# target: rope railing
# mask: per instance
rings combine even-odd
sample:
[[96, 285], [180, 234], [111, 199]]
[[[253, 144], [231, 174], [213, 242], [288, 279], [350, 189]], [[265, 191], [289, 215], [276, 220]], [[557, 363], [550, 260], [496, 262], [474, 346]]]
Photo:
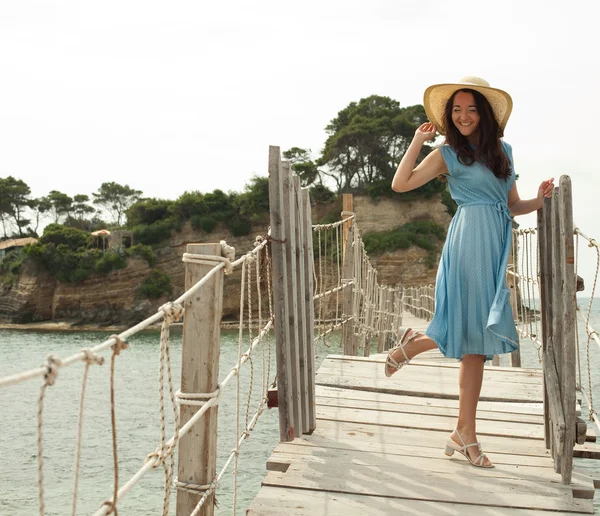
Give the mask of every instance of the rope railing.
[[512, 234], [513, 238], [510, 261], [507, 268], [507, 280], [511, 293], [511, 304], [516, 325], [517, 332], [521, 338], [530, 340], [535, 348], [540, 364], [542, 360], [542, 337], [540, 325], [540, 301], [541, 297], [539, 277], [539, 258], [537, 234], [536, 228], [525, 228], [521, 229], [513, 229]]
[[[114, 468], [114, 492], [110, 499], [104, 502], [95, 515], [116, 514], [118, 502], [151, 470], [162, 464], [165, 475], [165, 492], [163, 502], [163, 515], [168, 515], [171, 486], [181, 487], [178, 481], [173, 482], [174, 472], [174, 454], [179, 442], [210, 409], [218, 404], [223, 391], [235, 376], [238, 380], [237, 411], [239, 416], [241, 403], [239, 373], [243, 364], [250, 362], [250, 382], [246, 407], [246, 421], [242, 432], [238, 420], [236, 424], [236, 444], [219, 475], [207, 487], [193, 514], [197, 514], [199, 509], [217, 487], [225, 470], [235, 457], [235, 475], [237, 476], [237, 459], [241, 445], [252, 431], [266, 404], [268, 387], [271, 383], [271, 343], [268, 336], [273, 326], [273, 315], [269, 244], [270, 236], [258, 238], [254, 249], [235, 261], [235, 249], [221, 241], [222, 256], [206, 256], [184, 253], [183, 262], [201, 264], [212, 267], [205, 275], [175, 300], [160, 307], [157, 313], [136, 325], [90, 349], [85, 349], [64, 359], [50, 354], [44, 366], [0, 378], [0, 388], [6, 388], [42, 377], [43, 382], [38, 399], [37, 423], [38, 495], [39, 515], [45, 515], [44, 485], [43, 418], [45, 393], [48, 387], [56, 385], [60, 369], [81, 362], [85, 363], [80, 397], [75, 458], [72, 514], [76, 514], [81, 460], [83, 418], [86, 388], [90, 365], [103, 365], [102, 351], [112, 350], [110, 357], [110, 397]], [[240, 316], [238, 360], [214, 393], [194, 395], [174, 391], [172, 379], [169, 350], [170, 346], [169, 327], [183, 315], [183, 306], [221, 271], [228, 273], [242, 267], [242, 284], [240, 305], [243, 310], [245, 299], [248, 307], [247, 329], [250, 346], [242, 353], [244, 322], [243, 311]], [[159, 387], [161, 439], [157, 449], [148, 455], [142, 467], [123, 485], [119, 487], [115, 409], [116, 401], [114, 383], [116, 358], [128, 345], [126, 340], [161, 320]], [[252, 414], [250, 408], [254, 376], [253, 352], [259, 345], [262, 350], [262, 395], [258, 405]], [[164, 391], [168, 389], [173, 411], [174, 429], [172, 436], [167, 442]], [[256, 287], [258, 303], [258, 334], [253, 338], [252, 273], [253, 267], [256, 271]], [[199, 410], [180, 428], [178, 407], [184, 404], [198, 406]], [[266, 289], [268, 296], [269, 316], [263, 319], [262, 297]], [[268, 340], [268, 352], [263, 344]]]
[[401, 323], [401, 304], [392, 302], [391, 288], [378, 283], [376, 270], [368, 257], [354, 213], [346, 208], [342, 213], [342, 219], [334, 223], [312, 225], [313, 239], [316, 245], [314, 255], [315, 293], [313, 299], [315, 303], [315, 341], [320, 341], [327, 346], [331, 345], [328, 339], [337, 329], [343, 328], [343, 338], [344, 353], [354, 355], [361, 351], [366, 355], [370, 353], [369, 343], [372, 336], [379, 336], [377, 352], [383, 351], [388, 335], [394, 334]]
[[586, 235], [577, 227], [574, 228], [575, 240], [575, 274], [577, 275], [579, 260], [579, 256], [580, 238], [586, 242], [588, 248], [594, 249], [595, 255], [595, 267], [593, 281], [588, 305], [585, 314], [579, 306], [577, 308], [577, 315], [583, 324], [584, 329], [587, 338], [585, 352], [586, 358], [587, 390], [584, 385], [582, 377], [583, 373], [581, 363], [581, 357], [579, 337], [579, 332], [577, 332], [578, 377], [577, 390], [581, 392], [586, 402], [589, 415], [589, 421], [594, 421], [597, 429], [600, 433], [600, 422], [594, 406], [591, 364], [591, 342], [593, 339], [600, 348], [600, 339], [597, 332], [590, 323], [590, 319], [595, 295], [600, 267], [600, 247], [596, 240]]
[[404, 309], [416, 317], [429, 321], [432, 319], [434, 313], [435, 299], [435, 285], [423, 285], [416, 287], [404, 287], [402, 293], [402, 301]]

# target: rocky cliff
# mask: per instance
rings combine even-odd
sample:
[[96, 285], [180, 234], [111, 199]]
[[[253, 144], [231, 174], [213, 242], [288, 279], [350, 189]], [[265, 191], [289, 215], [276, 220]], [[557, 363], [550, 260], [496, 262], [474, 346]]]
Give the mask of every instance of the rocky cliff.
[[[74, 324], [113, 325], [127, 325], [135, 323], [153, 314], [168, 298], [149, 300], [138, 297], [137, 288], [149, 275], [151, 269], [144, 259], [130, 258], [125, 268], [103, 275], [95, 275], [76, 285], [60, 283], [39, 267], [31, 263], [26, 263], [18, 281], [11, 286], [0, 286], [0, 323], [24, 323], [42, 321], [68, 321]], [[450, 218], [437, 195], [430, 200], [403, 202], [387, 199], [375, 202], [368, 198], [355, 196], [354, 203], [358, 226], [363, 232], [380, 231], [394, 228], [412, 220], [431, 219], [444, 227], [448, 226]], [[184, 270], [181, 258], [187, 243], [226, 241], [235, 247], [237, 258], [254, 247], [254, 236], [234, 238], [226, 231], [217, 229], [209, 234], [193, 230], [188, 224], [181, 231], [173, 235], [167, 245], [157, 250], [156, 268], [168, 274], [172, 279], [173, 291], [172, 299], [180, 295], [184, 288]], [[386, 284], [422, 285], [434, 282], [436, 269], [426, 265], [427, 251], [414, 246], [409, 249], [386, 253], [370, 258], [377, 268], [379, 282]], [[236, 320], [239, 313], [239, 290], [241, 273], [239, 269], [225, 279], [224, 320]], [[313, 210], [313, 221], [318, 221], [335, 206], [318, 205]], [[266, 234], [266, 223], [254, 230], [253, 235]]]

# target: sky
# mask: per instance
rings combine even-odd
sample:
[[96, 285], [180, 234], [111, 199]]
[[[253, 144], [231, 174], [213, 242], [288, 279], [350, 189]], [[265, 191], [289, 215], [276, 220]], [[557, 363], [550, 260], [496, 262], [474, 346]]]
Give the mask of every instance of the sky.
[[[374, 94], [388, 96], [407, 106], [422, 103], [423, 90], [431, 84], [456, 81], [466, 75], [478, 76], [510, 93], [515, 104], [504, 137], [512, 145], [521, 199], [533, 197], [541, 180], [567, 173], [573, 182], [576, 225], [585, 233], [596, 238], [600, 213], [595, 126], [600, 118], [600, 74], [597, 31], [600, 1], [508, 0], [499, 3], [482, 0], [382, 0], [224, 1], [220, 2], [131, 0], [84, 1], [19, 0], [0, 4], [0, 177], [11, 175], [27, 182], [36, 198], [52, 190], [91, 195], [103, 182], [114, 181], [142, 191], [148, 197], [175, 199], [185, 191], [241, 190], [253, 174], [267, 176], [268, 145], [310, 148], [317, 157], [327, 137], [324, 128], [349, 103]], [[579, 254], [587, 275], [593, 274], [596, 254], [584, 247]], [[535, 225], [534, 215], [517, 218], [523, 227]]]

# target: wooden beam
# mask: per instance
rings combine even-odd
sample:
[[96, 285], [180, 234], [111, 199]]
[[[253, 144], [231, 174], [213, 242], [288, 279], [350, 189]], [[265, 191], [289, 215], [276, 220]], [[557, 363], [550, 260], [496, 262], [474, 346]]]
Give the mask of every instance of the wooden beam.
[[271, 234], [272, 238], [271, 247], [273, 287], [274, 320], [277, 364], [277, 380], [280, 436], [280, 442], [294, 440], [294, 421], [290, 385], [290, 345], [287, 306], [288, 308], [287, 273], [286, 231], [285, 216], [283, 209], [283, 184], [281, 176], [281, 170], [280, 147], [269, 146], [269, 194]]
[[[186, 301], [183, 328], [181, 389], [182, 393], [213, 393], [218, 386], [220, 347], [220, 326], [222, 314], [224, 273], [222, 269], [210, 278], [208, 282], [193, 296]], [[193, 429], [180, 439], [178, 453], [178, 481], [202, 486], [210, 484], [216, 475], [218, 405], [210, 407]], [[200, 264], [185, 262], [185, 290], [188, 290], [205, 276], [216, 264]], [[177, 514], [189, 514], [194, 510], [202, 495], [180, 490], [177, 493]], [[221, 244], [188, 244], [186, 252], [192, 254], [221, 256]], [[200, 408], [199, 406], [180, 404], [180, 418], [181, 426], [185, 425]], [[201, 516], [212, 516], [214, 512], [214, 492], [206, 501], [200, 511]]]

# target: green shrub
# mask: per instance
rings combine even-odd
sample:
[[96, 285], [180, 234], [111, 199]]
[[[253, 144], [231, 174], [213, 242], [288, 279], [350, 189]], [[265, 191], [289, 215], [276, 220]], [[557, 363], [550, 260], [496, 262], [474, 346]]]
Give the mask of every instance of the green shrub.
[[105, 252], [101, 258], [96, 261], [94, 268], [97, 273], [102, 273], [106, 274], [114, 270], [123, 269], [126, 265], [126, 261], [124, 257], [119, 253], [115, 251], [111, 250]]
[[376, 200], [382, 197], [386, 197], [388, 198], [398, 194], [391, 189], [391, 180], [377, 180], [372, 183], [366, 187], [366, 191], [368, 195], [371, 199]]
[[209, 216], [193, 215], [190, 220], [192, 227], [197, 230], [201, 230], [207, 233], [209, 233], [213, 231], [217, 224], [217, 221], [213, 218]]
[[171, 278], [166, 274], [156, 269], [153, 269], [150, 274], [139, 287], [138, 290], [139, 295], [152, 299], [160, 298], [163, 295], [171, 295], [172, 291]]
[[151, 268], [155, 266], [157, 257], [153, 250], [150, 246], [142, 244], [137, 244], [127, 249], [127, 256], [137, 256], [146, 259]]
[[97, 249], [89, 249], [81, 247], [77, 250], [73, 250], [66, 244], [42, 243], [41, 239], [36, 243], [25, 247], [24, 252], [29, 258], [41, 264], [59, 281], [69, 283], [75, 283], [87, 278], [95, 269], [96, 263], [102, 256], [102, 252]]
[[227, 225], [231, 232], [234, 237], [245, 236], [249, 235], [251, 231], [252, 227], [250, 221], [241, 219], [243, 220], [234, 220], [230, 221]]
[[332, 201], [336, 198], [336, 194], [331, 190], [325, 186], [317, 184], [310, 187], [309, 192], [311, 202], [316, 203], [327, 203]]
[[149, 198], [140, 200], [130, 206], [126, 212], [127, 222], [128, 227], [134, 227], [140, 225], [150, 225], [168, 218], [171, 214], [175, 206], [175, 202], [170, 200], [157, 199], [153, 198]]
[[133, 228], [134, 241], [146, 245], [155, 245], [167, 239], [171, 236], [171, 232], [179, 226], [173, 218], [168, 218], [166, 219], [157, 221], [149, 225], [138, 225]]
[[204, 194], [197, 191], [188, 192], [186, 191], [173, 203], [173, 215], [182, 221], [188, 220], [195, 216], [207, 215], [208, 211], [204, 201]]
[[250, 219], [252, 221], [256, 221], [265, 215], [269, 213], [269, 177], [253, 176], [248, 184], [246, 184], [243, 192], [239, 195], [230, 193], [230, 197], [233, 206], [237, 212], [241, 217]]
[[90, 246], [91, 242], [91, 237], [89, 233], [76, 228], [64, 226], [59, 224], [54, 223], [48, 225], [44, 230], [42, 237], [39, 239], [39, 243], [44, 244], [65, 245], [70, 249], [75, 251], [81, 248], [86, 248]]
[[20, 274], [23, 263], [26, 256], [22, 249], [15, 249], [6, 254], [0, 265], [0, 283], [8, 285], [16, 282]]
[[430, 220], [420, 220], [408, 223], [400, 227], [387, 231], [364, 233], [363, 239], [367, 253], [372, 255], [376, 255], [388, 251], [393, 251], [399, 249], [407, 249], [412, 245], [416, 245], [428, 251], [429, 251], [426, 263], [431, 269], [435, 264], [436, 253], [445, 236], [445, 229], [434, 222]]

